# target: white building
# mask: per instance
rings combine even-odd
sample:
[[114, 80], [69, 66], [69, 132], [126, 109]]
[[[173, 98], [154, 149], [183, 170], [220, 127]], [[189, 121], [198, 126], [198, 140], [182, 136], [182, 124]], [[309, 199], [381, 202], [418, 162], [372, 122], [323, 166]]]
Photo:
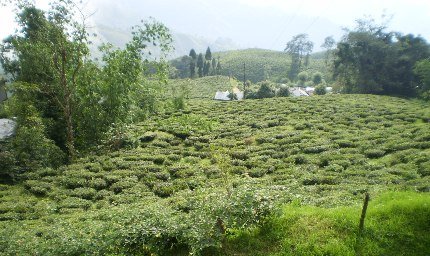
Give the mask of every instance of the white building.
[[[231, 100], [229, 96], [230, 94], [230, 92], [228, 90], [224, 92], [220, 91], [217, 91], [214, 98], [216, 100], [226, 101], [230, 101]], [[233, 88], [233, 93], [236, 94], [237, 98], [237, 100], [242, 100], [244, 97], [244, 92], [242, 92], [237, 88]]]
[[308, 96], [310, 95], [302, 88], [298, 87], [293, 87], [289, 88], [289, 89], [291, 96], [295, 97]]
[[315, 92], [315, 88], [313, 87], [309, 87], [309, 86], [305, 88], [306, 93], [310, 96], [312, 96]]

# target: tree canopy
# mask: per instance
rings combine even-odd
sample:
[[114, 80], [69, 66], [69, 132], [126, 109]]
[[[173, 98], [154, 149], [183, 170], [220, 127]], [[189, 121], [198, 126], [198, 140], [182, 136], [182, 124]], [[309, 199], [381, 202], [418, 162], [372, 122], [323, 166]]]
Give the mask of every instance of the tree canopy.
[[[24, 151], [30, 163], [37, 159], [42, 159], [40, 154], [33, 154], [28, 152], [52, 152], [51, 142], [65, 152], [71, 162], [76, 154], [100, 143], [109, 130], [123, 124], [136, 120], [140, 114], [153, 109], [154, 84], [165, 81], [167, 77], [167, 67], [164, 60], [166, 53], [171, 50], [172, 37], [169, 31], [163, 24], [152, 19], [132, 28], [132, 38], [123, 49], [116, 48], [109, 44], [103, 45], [101, 49], [103, 56], [100, 63], [91, 61], [89, 57], [89, 44], [84, 15], [77, 21], [77, 13], [82, 13], [77, 4], [72, 1], [59, 1], [51, 3], [51, 9], [46, 13], [27, 1], [18, 1], [16, 8], [17, 20], [21, 30], [6, 38], [0, 46], [0, 60], [5, 72], [12, 77], [11, 89], [15, 92], [13, 96], [7, 103], [10, 115], [18, 117], [17, 135], [14, 143], [25, 143], [25, 137], [36, 133], [41, 144], [33, 145], [33, 149], [15, 145], [15, 157], [21, 158]], [[155, 61], [150, 57], [154, 48], [158, 49], [161, 54], [159, 60]], [[51, 150], [33, 150], [41, 145]], [[56, 162], [48, 159], [44, 165], [49, 167], [49, 162]], [[31, 123], [38, 123], [37, 127]]]
[[430, 48], [426, 41], [421, 37], [409, 34], [405, 35], [393, 32], [386, 32], [385, 26], [376, 24], [371, 20], [358, 20], [356, 29], [346, 33], [342, 40], [338, 44], [335, 54], [334, 67], [334, 76], [341, 85], [344, 93], [366, 93], [391, 95], [414, 96], [418, 94], [417, 86], [418, 78], [413, 72], [415, 63], [430, 56]]
[[286, 45], [285, 51], [292, 57], [292, 61], [288, 75], [291, 80], [296, 79], [297, 75], [301, 70], [304, 59], [308, 63], [309, 54], [313, 51], [313, 44], [308, 38], [308, 34], [298, 34], [291, 39]]

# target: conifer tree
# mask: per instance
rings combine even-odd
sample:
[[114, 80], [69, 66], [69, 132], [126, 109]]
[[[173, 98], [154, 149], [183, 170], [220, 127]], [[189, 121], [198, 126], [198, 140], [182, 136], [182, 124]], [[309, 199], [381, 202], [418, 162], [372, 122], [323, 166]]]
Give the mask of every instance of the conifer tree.
[[190, 53], [189, 54], [190, 58], [191, 56], [190, 65], [190, 78], [194, 78], [195, 77], [195, 73], [196, 63], [197, 55], [194, 49], [191, 49]]
[[205, 54], [205, 60], [210, 61], [211, 61], [212, 57], [211, 51], [209, 47], [208, 47]]
[[212, 70], [212, 74], [215, 75], [216, 73], [216, 67], [217, 63], [215, 58], [213, 58], [212, 61], [211, 66]]
[[204, 62], [202, 53], [201, 52], [198, 56], [197, 60], [197, 64], [198, 72], [199, 77], [202, 77], [203, 75], [203, 70]]
[[220, 61], [220, 57], [218, 55], [218, 59], [216, 67], [216, 71], [217, 75], [221, 74], [221, 69], [222, 69]]

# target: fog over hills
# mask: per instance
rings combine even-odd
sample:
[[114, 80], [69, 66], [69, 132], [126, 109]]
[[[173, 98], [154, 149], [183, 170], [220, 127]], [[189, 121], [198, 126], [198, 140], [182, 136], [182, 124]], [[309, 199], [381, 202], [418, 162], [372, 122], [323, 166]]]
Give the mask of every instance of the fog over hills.
[[[381, 15], [392, 16], [391, 20], [388, 24], [388, 30], [421, 35], [429, 41], [428, 18], [430, 14], [430, 2], [426, 0], [383, 0], [375, 1], [369, 0], [353, 1], [331, 0], [305, 0], [301, 1], [283, 0], [159, 0], [125, 0], [121, 1], [107, 0], [87, 0], [82, 2], [84, 12], [90, 16], [88, 20], [100, 38], [93, 41], [108, 41], [116, 45], [124, 44], [130, 36], [129, 29], [141, 21], [152, 17], [166, 25], [174, 34], [176, 51], [169, 58], [173, 58], [188, 53], [192, 47], [198, 52], [204, 51], [208, 45], [214, 51], [250, 48], [260, 48], [280, 51], [284, 50], [286, 43], [294, 36], [300, 33], [306, 33], [314, 44], [314, 52], [321, 51], [321, 46], [326, 36], [333, 36], [335, 40], [339, 41], [344, 33], [342, 27], [353, 28], [356, 20], [370, 14], [379, 24]], [[1, 7], [0, 12], [0, 39], [12, 33], [16, 27], [12, 7]], [[45, 10], [49, 9], [48, 0], [34, 0], [37, 7]]]
[[[204, 52], [208, 46], [214, 52], [232, 50], [243, 48], [231, 39], [221, 37], [214, 39], [209, 39], [201, 36], [193, 35], [171, 31], [173, 36], [173, 42], [174, 50], [167, 57], [171, 59], [189, 54], [190, 49], [194, 49], [198, 52]], [[91, 27], [91, 34], [97, 34], [91, 40], [93, 43], [92, 51], [97, 58], [98, 56], [96, 48], [102, 44], [108, 42], [118, 47], [123, 47], [131, 38], [131, 30], [116, 28], [101, 24], [97, 24]]]
[[[356, 20], [368, 15], [372, 16], [379, 24], [381, 15], [392, 16], [391, 20], [388, 24], [388, 30], [398, 31], [404, 33], [420, 34], [429, 41], [430, 37], [426, 24], [428, 25], [427, 18], [430, 14], [430, 5], [428, 1], [422, 0], [406, 1], [402, 0], [394, 1], [385, 0], [377, 1], [366, 0], [356, 1], [327, 0], [323, 1], [309, 0], [298, 1], [284, 0], [186, 0], [159, 0], [155, 1], [147, 0], [129, 0], [125, 1], [101, 0], [90, 0], [87, 9], [95, 12], [92, 18], [97, 24], [102, 24], [114, 28], [127, 29], [134, 25], [138, 24], [140, 20], [152, 17], [163, 23], [175, 33], [190, 35], [185, 38], [179, 35], [175, 36], [178, 40], [176, 47], [181, 50], [183, 47], [190, 48], [185, 42], [193, 42], [198, 45], [202, 43], [221, 50], [247, 48], [261, 48], [282, 51], [289, 40], [294, 36], [300, 33], [306, 33], [314, 44], [314, 51], [319, 51], [325, 37], [332, 36], [339, 41], [344, 33], [343, 27], [353, 28]], [[231, 40], [217, 40], [220, 38], [230, 38]]]

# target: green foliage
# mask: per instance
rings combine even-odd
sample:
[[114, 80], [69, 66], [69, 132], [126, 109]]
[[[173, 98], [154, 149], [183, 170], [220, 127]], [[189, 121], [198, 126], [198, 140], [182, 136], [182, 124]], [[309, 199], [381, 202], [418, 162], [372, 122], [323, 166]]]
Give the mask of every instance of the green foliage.
[[[13, 90], [20, 98], [15, 105], [30, 105], [35, 115], [40, 115], [42, 122], [40, 133], [49, 140], [53, 140], [58, 147], [67, 152], [70, 161], [74, 160], [76, 153], [76, 147], [83, 152], [91, 150], [98, 145], [112, 127], [117, 127], [143, 118], [155, 111], [161, 84], [166, 82], [167, 66], [164, 62], [165, 55], [171, 48], [172, 39], [169, 30], [162, 24], [153, 20], [142, 22], [142, 26], [135, 26], [132, 30], [132, 40], [122, 49], [117, 49], [108, 44], [101, 47], [103, 54], [102, 63], [95, 63], [86, 59], [89, 53], [85, 24], [74, 20], [77, 5], [72, 1], [62, 1], [53, 3], [49, 12], [43, 12], [30, 3], [26, 1], [17, 3], [17, 18], [23, 30], [11, 36], [1, 45], [1, 62], [7, 72], [14, 77]], [[161, 60], [155, 61], [150, 58], [154, 50], [160, 52]], [[20, 127], [26, 127], [25, 119], [17, 119]], [[16, 141], [25, 142], [18, 134]]]
[[[227, 77], [223, 76], [212, 76], [208, 77], [204, 77], [195, 79], [177, 79], [169, 80], [167, 85], [169, 90], [175, 95], [179, 95], [183, 94], [186, 99], [193, 99], [197, 98], [204, 99], [212, 99], [215, 95], [216, 91], [225, 91], [230, 90], [237, 85], [237, 81], [231, 80]], [[170, 95], [166, 95], [167, 97], [171, 97]]]
[[199, 77], [203, 77], [203, 73], [204, 63], [205, 63], [203, 59], [203, 55], [200, 53], [198, 56], [197, 60], [197, 64], [198, 72]]
[[315, 89], [315, 94], [320, 95], [325, 95], [327, 93], [326, 88], [326, 86], [322, 84], [320, 84], [316, 86]]
[[277, 94], [278, 97], [286, 97], [290, 96], [290, 94], [289, 87], [287, 86], [281, 86], [278, 91]]
[[[237, 79], [243, 79], [243, 64], [246, 63], [246, 79], [247, 79], [254, 83], [260, 82], [268, 79], [272, 81], [277, 82], [286, 77], [289, 68], [291, 63], [291, 57], [284, 52], [260, 49], [247, 49], [243, 50], [239, 50], [213, 53], [212, 59], [217, 59], [216, 75], [231, 76]], [[304, 69], [307, 70], [317, 70], [323, 73], [326, 78], [331, 77], [331, 74], [323, 58], [319, 58], [317, 53], [310, 56], [309, 66]], [[189, 68], [185, 68], [184, 64], [180, 62], [181, 58], [170, 61], [170, 64], [178, 70], [179, 78], [184, 78], [189, 77]]]
[[364, 93], [394, 95], [410, 96], [414, 96], [418, 93], [413, 68], [416, 62], [430, 57], [430, 47], [423, 38], [410, 35], [402, 35], [390, 32], [391, 33], [384, 32], [386, 27], [383, 25], [374, 24], [372, 20], [358, 20], [358, 27], [354, 30], [347, 33], [337, 47], [334, 64], [334, 74], [338, 82], [343, 85], [343, 92], [348, 93]]
[[420, 92], [423, 98], [427, 100], [430, 100], [430, 59], [427, 59], [419, 61], [415, 64], [414, 70], [414, 73], [420, 78], [420, 82], [418, 83], [419, 89]]
[[18, 126], [16, 130], [16, 135], [6, 143], [0, 154], [0, 159], [3, 165], [0, 172], [3, 175], [8, 175], [14, 178], [19, 174], [29, 171], [35, 171], [39, 168], [46, 167], [57, 167], [63, 163], [64, 159], [64, 154], [55, 144], [55, 142], [46, 137], [46, 129], [41, 117], [31, 100], [34, 92], [37, 92], [36, 86], [24, 83], [15, 83], [15, 95], [7, 102], [8, 111], [17, 118]]
[[261, 228], [242, 231], [233, 231], [228, 239], [226, 254], [233, 254], [246, 255], [250, 253], [257, 255], [387, 255], [425, 255], [429, 253], [428, 245], [430, 241], [425, 232], [429, 225], [426, 217], [430, 214], [428, 205], [430, 201], [429, 196], [425, 194], [410, 193], [387, 193], [369, 202], [368, 213], [366, 217], [364, 234], [360, 237], [358, 233], [358, 225], [360, 214], [359, 206], [330, 209], [300, 206], [296, 201], [284, 207], [281, 215], [271, 217]]
[[230, 100], [238, 100], [237, 94], [232, 92], [232, 93], [229, 94], [228, 97]]
[[205, 56], [205, 60], [207, 61], [211, 61], [212, 59], [212, 54], [210, 49], [209, 46], [206, 50]]
[[286, 48], [283, 50], [290, 55], [292, 61], [289, 69], [288, 76], [290, 80], [295, 80], [297, 76], [302, 69], [302, 65], [308, 66], [309, 62], [309, 56], [312, 51], [313, 47], [313, 43], [308, 39], [308, 34], [298, 34], [292, 38], [288, 43], [287, 41]]
[[299, 85], [303, 87], [304, 85], [305, 87], [305, 83], [308, 81], [309, 77], [308, 73], [304, 71], [301, 72], [297, 75], [298, 79]]
[[272, 87], [271, 86], [269, 82], [264, 82], [260, 83], [260, 86], [256, 93], [256, 97], [261, 99], [264, 98], [270, 98], [275, 96], [275, 94]]
[[[75, 153], [74, 140], [73, 114], [75, 110], [75, 101], [76, 77], [82, 66], [84, 57], [88, 55], [87, 34], [82, 24], [72, 21], [76, 9], [71, 1], [53, 3], [49, 12], [45, 13], [28, 2], [17, 3], [17, 20], [22, 29], [20, 33], [16, 33], [8, 38], [1, 46], [1, 63], [5, 67], [5, 71], [13, 76], [15, 81], [30, 83], [36, 85], [38, 90], [33, 96], [32, 103], [44, 118], [50, 119], [53, 124], [49, 135], [54, 138], [59, 146], [67, 149], [69, 159], [73, 159]], [[61, 128], [62, 132], [55, 132], [55, 128]]]
[[[133, 254], [178, 255], [196, 254], [209, 255], [255, 254], [260, 255], [301, 253], [305, 255], [314, 253], [341, 254], [355, 252], [355, 241], [363, 192], [369, 192], [376, 197], [385, 191], [421, 191], [423, 198], [429, 190], [429, 128], [424, 122], [428, 116], [428, 102], [369, 95], [328, 95], [324, 97], [278, 98], [224, 102], [194, 99], [188, 101], [186, 110], [155, 115], [135, 125], [122, 127], [119, 137], [126, 146], [100, 156], [90, 155], [58, 170], [48, 168], [26, 174], [27, 183], [11, 185], [0, 185], [0, 250], [6, 254], [80, 255], [84, 254], [129, 255]], [[410, 250], [415, 254], [425, 253], [427, 241], [425, 219], [428, 199], [415, 201], [420, 195], [411, 192], [409, 198], [397, 193], [399, 208], [391, 207], [390, 200], [381, 199], [382, 204], [370, 201], [363, 242], [363, 254], [401, 254]], [[293, 202], [281, 216], [277, 215], [278, 204]], [[418, 222], [402, 222], [407, 219], [399, 216], [410, 216]], [[385, 207], [390, 210], [381, 215], [374, 212]]]
[[315, 86], [321, 84], [323, 79], [322, 77], [322, 73], [321, 72], [317, 72], [313, 74], [312, 77], [312, 81]]
[[333, 49], [335, 48], [336, 44], [335, 40], [334, 40], [333, 36], [329, 36], [324, 39], [324, 43], [320, 46], [326, 50], [325, 53], [325, 62], [327, 66], [329, 62], [330, 62], [333, 55]]

